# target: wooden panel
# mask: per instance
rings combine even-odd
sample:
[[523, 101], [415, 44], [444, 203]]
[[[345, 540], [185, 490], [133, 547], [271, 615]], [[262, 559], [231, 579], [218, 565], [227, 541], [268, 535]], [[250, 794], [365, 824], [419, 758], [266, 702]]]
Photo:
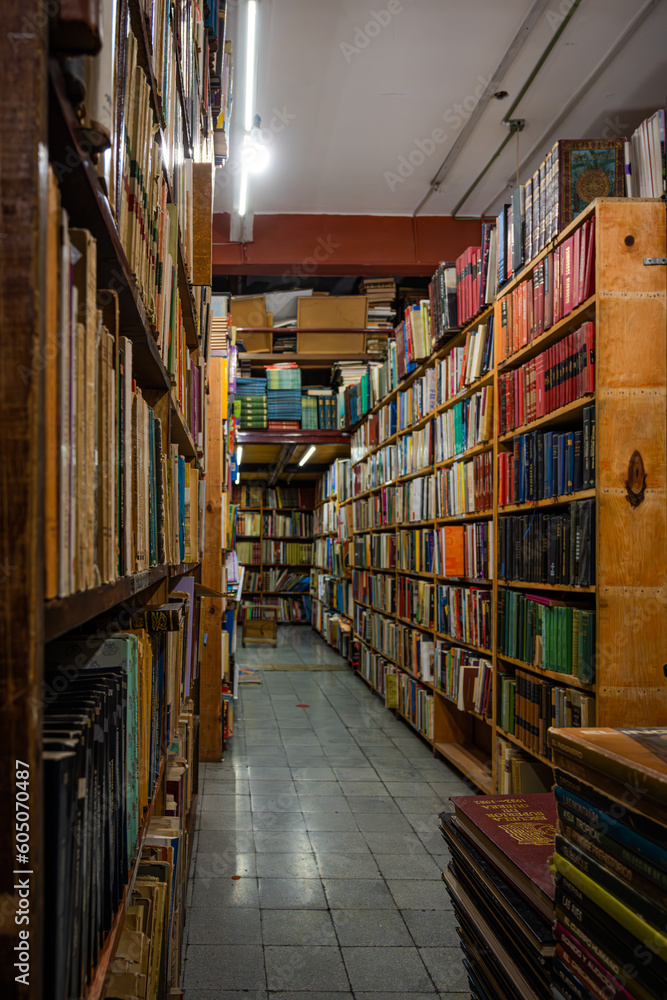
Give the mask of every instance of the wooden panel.
[[[205, 528], [205, 548], [202, 566], [202, 584], [220, 592], [222, 584], [222, 486], [223, 464], [223, 415], [222, 411], [224, 359], [214, 356], [209, 363], [209, 385], [206, 450], [207, 454]], [[202, 604], [203, 628], [208, 637], [202, 653], [200, 683], [200, 760], [218, 762], [222, 756], [222, 705], [221, 682], [222, 658], [222, 620], [225, 602], [219, 598], [206, 598]]]
[[617, 296], [624, 294], [654, 291], [665, 293], [665, 268], [660, 266], [645, 266], [643, 262], [645, 257], [665, 256], [665, 205], [653, 200], [639, 200], [603, 199], [598, 202], [596, 222], [596, 288], [598, 296], [608, 290]]
[[[2, 734], [0, 797], [6, 815], [0, 825], [0, 897], [10, 902], [0, 921], [0, 993], [4, 1000], [28, 997], [38, 1000], [42, 997], [41, 967], [43, 896], [43, 820], [40, 739], [42, 721], [43, 537], [43, 437], [44, 299], [43, 243], [48, 176], [46, 154], [46, 36], [49, 19], [38, 0], [7, 0], [2, 6], [3, 22], [0, 38], [0, 319], [3, 358], [0, 367], [0, 450], [2, 458], [0, 557], [0, 647], [3, 655], [0, 676], [0, 730]], [[30, 854], [28, 870], [30, 917], [30, 987], [16, 983], [16, 938], [20, 926], [4, 916], [17, 901], [13, 821], [17, 759], [29, 765]]]
[[197, 285], [210, 285], [212, 280], [212, 226], [214, 166], [209, 163], [193, 163], [193, 271], [192, 284]]
[[[614, 296], [609, 292], [598, 299], [597, 321], [599, 333], [596, 346], [596, 376], [598, 384], [609, 388], [659, 387], [664, 390], [667, 371], [664, 324], [665, 310], [665, 289], [660, 292], [651, 291], [634, 295]], [[656, 267], [646, 269], [664, 272], [665, 268]]]
[[[339, 328], [362, 329], [366, 327], [368, 303], [367, 296], [355, 295], [357, 296], [329, 296], [299, 297], [297, 304], [297, 327], [309, 327], [318, 329]], [[330, 351], [332, 344], [328, 338], [318, 338], [317, 334], [310, 336], [304, 333], [296, 335], [307, 339], [301, 341], [301, 349], [305, 351]], [[365, 346], [363, 333], [352, 343], [342, 342], [342, 349], [362, 352]]]

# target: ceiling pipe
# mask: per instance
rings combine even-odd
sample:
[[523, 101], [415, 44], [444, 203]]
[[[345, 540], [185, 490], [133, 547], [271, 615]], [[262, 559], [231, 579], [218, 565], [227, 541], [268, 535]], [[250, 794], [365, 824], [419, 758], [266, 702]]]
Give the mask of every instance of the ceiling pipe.
[[[577, 9], [579, 8], [583, 0], [572, 0], [572, 4], [552, 38], [540, 57], [502, 120], [502, 124], [510, 126], [510, 133], [498, 148], [452, 211], [451, 217], [456, 219], [459, 210], [481, 181], [507, 144], [514, 133], [522, 130], [525, 125], [525, 121], [521, 119], [514, 119], [510, 117], [530, 88], [555, 47]], [[516, 122], [521, 122], [520, 128], [511, 128]]]
[[442, 182], [449, 172], [491, 98], [495, 96], [505, 75], [525, 41], [551, 0], [535, 0], [531, 8], [502, 58], [485, 90], [458, 134], [453, 144], [430, 182], [428, 191], [413, 213], [413, 217], [417, 216], [426, 202], [434, 192], [439, 190]]
[[[649, 14], [663, 0], [649, 0], [621, 34], [607, 53], [594, 68], [557, 117], [548, 127], [536, 141], [519, 165], [519, 172], [523, 173], [535, 155], [547, 145], [550, 138], [567, 118], [593, 83], [616, 56], [621, 49], [646, 19]], [[488, 214], [501, 196], [501, 190], [489, 204], [484, 214]], [[503, 190], [504, 191], [513, 186], [516, 173], [508, 181]]]

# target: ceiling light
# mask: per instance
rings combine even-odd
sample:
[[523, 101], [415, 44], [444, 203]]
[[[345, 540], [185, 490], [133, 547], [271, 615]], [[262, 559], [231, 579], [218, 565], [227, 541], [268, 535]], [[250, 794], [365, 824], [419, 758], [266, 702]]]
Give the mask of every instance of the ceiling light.
[[245, 131], [250, 133], [253, 123], [253, 112], [255, 97], [256, 58], [257, 4], [256, 0], [248, 0], [247, 23], [246, 68], [245, 111]]
[[298, 464], [299, 466], [303, 466], [309, 459], [313, 455], [316, 450], [316, 446], [312, 445], [309, 449], [303, 456], [300, 460]]
[[261, 134], [259, 128], [253, 127], [250, 133], [244, 136], [242, 151], [242, 159], [243, 169], [251, 173], [259, 173], [266, 169], [269, 163], [270, 155], [267, 145], [261, 141]]
[[240, 467], [242, 461], [243, 447], [241, 444], [237, 449], [237, 465]]
[[241, 172], [238, 211], [238, 214], [241, 218], [245, 216], [247, 208], [248, 184], [248, 172], [244, 167]]

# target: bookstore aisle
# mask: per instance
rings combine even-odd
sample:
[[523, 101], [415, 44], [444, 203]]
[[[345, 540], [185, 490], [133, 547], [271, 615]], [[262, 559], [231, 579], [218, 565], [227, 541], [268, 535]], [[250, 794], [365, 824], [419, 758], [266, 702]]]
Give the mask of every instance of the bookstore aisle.
[[198, 827], [190, 881], [184, 985], [186, 1000], [266, 1000], [270, 998], [395, 1000], [408, 995], [414, 1000], [468, 1000], [467, 983], [449, 897], [440, 876], [449, 859], [438, 829], [438, 814], [448, 807], [449, 796], [468, 792], [465, 782], [445, 765], [348, 670], [341, 659], [341, 670], [286, 670], [261, 672], [261, 685], [241, 686], [234, 735], [221, 763], [203, 765]]

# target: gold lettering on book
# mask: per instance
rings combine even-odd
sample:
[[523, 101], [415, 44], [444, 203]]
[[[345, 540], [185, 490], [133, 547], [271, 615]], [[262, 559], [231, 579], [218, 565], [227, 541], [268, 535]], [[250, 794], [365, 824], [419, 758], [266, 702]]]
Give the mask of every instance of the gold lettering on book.
[[528, 846], [546, 846], [553, 845], [556, 831], [554, 825], [547, 823], [523, 823], [515, 823], [503, 824], [501, 827], [507, 834], [519, 843]]

